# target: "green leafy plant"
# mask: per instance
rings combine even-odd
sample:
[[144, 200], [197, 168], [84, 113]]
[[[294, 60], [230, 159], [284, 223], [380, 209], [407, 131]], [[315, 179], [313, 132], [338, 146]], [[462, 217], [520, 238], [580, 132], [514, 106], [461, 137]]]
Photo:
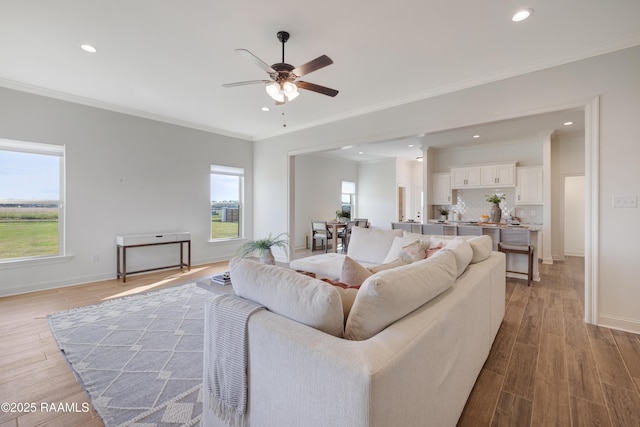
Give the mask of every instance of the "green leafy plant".
[[336, 213], [336, 217], [338, 218], [342, 218], [351, 219], [351, 215], [349, 211], [343, 210], [337, 210]]
[[277, 236], [273, 237], [271, 233], [267, 238], [245, 242], [237, 251], [237, 255], [241, 257], [245, 257], [255, 252], [261, 254], [270, 250], [273, 246], [283, 249], [286, 253], [288, 250], [288, 236], [286, 233], [282, 233]]
[[494, 194], [490, 196], [486, 196], [487, 198], [487, 202], [497, 204], [499, 204], [501, 201], [506, 199], [506, 197], [504, 194], [498, 195], [499, 194]]
[[449, 212], [450, 212], [448, 208], [447, 208], [442, 207], [437, 209], [440, 215], [447, 216], [448, 216]]

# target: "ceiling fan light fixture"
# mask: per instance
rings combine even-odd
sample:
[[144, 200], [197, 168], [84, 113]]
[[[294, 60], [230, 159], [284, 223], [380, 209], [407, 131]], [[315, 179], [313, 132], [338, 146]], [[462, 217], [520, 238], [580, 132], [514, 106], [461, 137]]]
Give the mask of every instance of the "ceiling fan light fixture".
[[278, 82], [274, 82], [266, 86], [266, 91], [269, 95], [272, 98], [277, 102], [284, 102], [285, 99], [284, 94]]
[[294, 82], [287, 81], [283, 84], [282, 89], [288, 101], [291, 101], [296, 98], [299, 94], [297, 87]]

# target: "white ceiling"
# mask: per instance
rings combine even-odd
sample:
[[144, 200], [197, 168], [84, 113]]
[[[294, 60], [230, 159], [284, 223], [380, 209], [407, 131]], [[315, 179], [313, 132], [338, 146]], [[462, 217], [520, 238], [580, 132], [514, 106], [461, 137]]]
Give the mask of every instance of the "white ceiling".
[[[0, 85], [253, 140], [260, 139], [572, 61], [640, 44], [640, 0], [530, 0], [481, 2], [476, 0], [440, 1], [429, 0], [367, 1], [362, 0], [309, 2], [286, 0], [261, 1], [169, 0], [0, 0]], [[222, 88], [223, 83], [267, 78], [268, 74], [233, 51], [238, 48], [246, 48], [269, 64], [281, 61], [281, 46], [275, 36], [279, 29], [292, 33], [286, 48], [286, 62], [297, 66], [326, 53], [335, 64], [305, 76], [304, 80], [340, 90], [335, 99], [304, 90], [295, 101], [276, 108], [261, 86]], [[509, 19], [519, 6], [536, 10], [526, 22], [514, 23]], [[99, 50], [93, 54], [82, 51], [78, 46], [89, 42]], [[272, 107], [269, 112], [260, 111], [263, 106]]]

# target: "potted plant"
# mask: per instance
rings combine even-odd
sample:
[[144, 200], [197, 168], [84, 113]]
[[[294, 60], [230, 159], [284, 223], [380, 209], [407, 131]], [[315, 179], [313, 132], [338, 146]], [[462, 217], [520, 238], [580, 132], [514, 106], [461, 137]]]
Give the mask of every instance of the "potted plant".
[[350, 220], [351, 216], [350, 212], [346, 210], [337, 210], [336, 213], [336, 217], [339, 222], [341, 221], [345, 221]]
[[243, 244], [237, 251], [237, 255], [241, 257], [245, 257], [257, 252], [261, 263], [275, 265], [275, 260], [271, 248], [274, 246], [283, 249], [286, 253], [288, 249], [288, 237], [286, 233], [282, 233], [274, 237], [270, 233], [267, 238], [249, 241]]
[[441, 217], [441, 220], [446, 220], [450, 212], [448, 208], [444, 207], [439, 207], [441, 208], [437, 208], [437, 210]]
[[500, 202], [507, 197], [503, 194], [494, 194], [487, 197], [486, 201], [492, 204], [489, 211], [490, 222], [499, 223], [501, 219], [501, 214], [502, 214], [500, 206]]

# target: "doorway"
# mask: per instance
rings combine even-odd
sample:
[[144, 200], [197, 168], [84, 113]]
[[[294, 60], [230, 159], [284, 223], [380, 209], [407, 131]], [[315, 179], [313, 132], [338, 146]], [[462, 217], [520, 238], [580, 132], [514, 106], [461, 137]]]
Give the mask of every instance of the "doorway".
[[406, 202], [406, 187], [402, 186], [398, 186], [398, 221], [401, 221], [400, 222], [404, 220], [405, 206]]
[[585, 251], [585, 176], [566, 176], [564, 186], [564, 256], [577, 256], [584, 257]]

